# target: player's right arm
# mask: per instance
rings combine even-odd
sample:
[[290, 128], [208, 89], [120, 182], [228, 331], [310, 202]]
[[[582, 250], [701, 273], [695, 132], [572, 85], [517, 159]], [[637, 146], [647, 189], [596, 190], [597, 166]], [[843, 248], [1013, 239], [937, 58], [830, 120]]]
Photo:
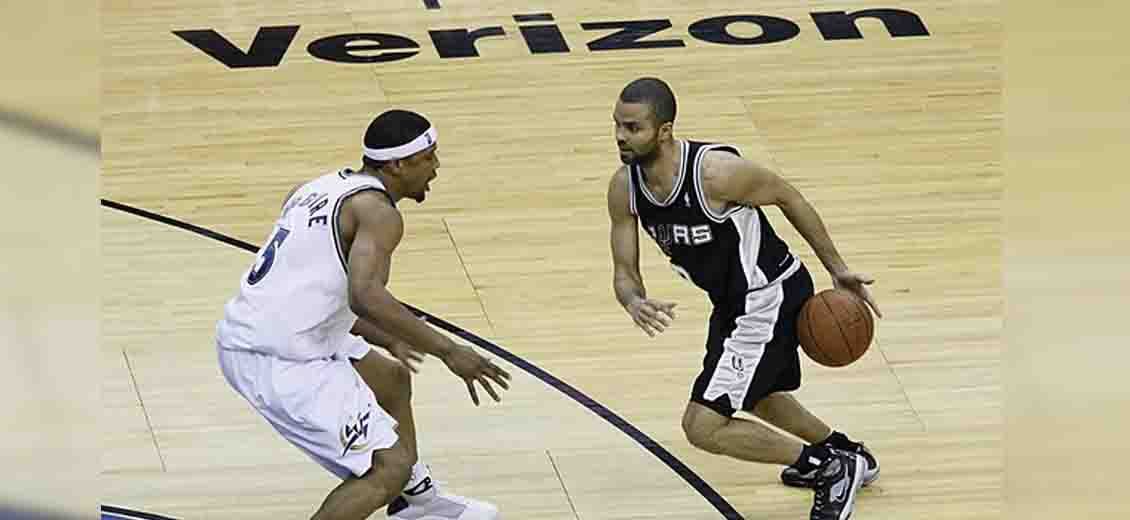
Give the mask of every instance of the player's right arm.
[[348, 246], [348, 297], [351, 310], [360, 317], [371, 322], [388, 333], [401, 339], [412, 348], [441, 358], [451, 371], [464, 380], [475, 404], [480, 403], [473, 383], [478, 381], [495, 400], [500, 399], [488, 381], [492, 380], [507, 389], [510, 375], [496, 365], [467, 346], [457, 344], [425, 324], [394, 298], [387, 288], [390, 272], [392, 254], [403, 236], [403, 221], [401, 215], [380, 193], [370, 191], [355, 194], [345, 202], [342, 214], [342, 239]]
[[614, 269], [613, 286], [617, 299], [638, 326], [650, 336], [662, 332], [674, 317], [673, 310], [676, 304], [648, 299], [639, 268], [639, 245], [637, 219], [630, 211], [627, 169], [622, 166], [612, 178], [608, 191], [607, 200], [610, 223], [610, 241]]

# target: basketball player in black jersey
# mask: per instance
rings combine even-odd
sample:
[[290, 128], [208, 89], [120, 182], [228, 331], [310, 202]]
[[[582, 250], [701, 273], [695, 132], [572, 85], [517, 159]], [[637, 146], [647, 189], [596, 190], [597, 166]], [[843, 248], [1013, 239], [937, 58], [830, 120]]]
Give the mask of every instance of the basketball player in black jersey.
[[[677, 139], [672, 135], [677, 103], [667, 83], [655, 78], [640, 78], [628, 84], [621, 92], [612, 117], [622, 165], [611, 180], [608, 193], [615, 295], [637, 325], [651, 336], [663, 331], [675, 317], [674, 304], [648, 297], [639, 269], [637, 227], [644, 229], [669, 259], [674, 270], [707, 293], [713, 306], [702, 372], [695, 380], [682, 425], [690, 443], [705, 451], [750, 461], [785, 465], [783, 483], [816, 489], [811, 516], [813, 520], [850, 518], [858, 488], [878, 478], [878, 462], [864, 446], [833, 430], [807, 410], [790, 393], [800, 385], [799, 353], [795, 325], [800, 307], [814, 292], [811, 274], [775, 232], [759, 206], [776, 205], [812, 247], [837, 286], [856, 293], [881, 317], [866, 287], [873, 280], [850, 270], [837, 252], [818, 214], [801, 194], [766, 165], [744, 159], [733, 146]], [[804, 440], [805, 444], [759, 423], [732, 417], [737, 410], [743, 410]]]

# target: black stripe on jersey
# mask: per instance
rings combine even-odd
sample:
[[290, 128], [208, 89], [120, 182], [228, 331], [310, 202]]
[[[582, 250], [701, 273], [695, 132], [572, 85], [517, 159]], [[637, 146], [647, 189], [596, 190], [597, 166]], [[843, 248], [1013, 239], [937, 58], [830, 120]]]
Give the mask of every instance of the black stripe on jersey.
[[332, 214], [333, 230], [332, 230], [335, 247], [338, 257], [344, 272], [348, 275], [348, 263], [343, 250], [340, 234], [340, 210], [346, 199], [355, 194], [364, 191], [371, 190], [379, 192], [385, 195], [389, 200], [391, 204], [395, 207], [395, 202], [387, 191], [372, 185], [363, 185], [348, 191], [341, 195], [335, 203]]
[[726, 145], [713, 144], [715, 145], [706, 145], [699, 148], [694, 159], [694, 168], [693, 177], [696, 194], [703, 212], [708, 218], [717, 223], [723, 223], [734, 214], [746, 208], [746, 206], [738, 205], [724, 211], [721, 215], [717, 214], [709, 204], [705, 192], [705, 188], [702, 171], [702, 163], [706, 152], [713, 150], [726, 150], [734, 153], [740, 157], [740, 152], [734, 147]]

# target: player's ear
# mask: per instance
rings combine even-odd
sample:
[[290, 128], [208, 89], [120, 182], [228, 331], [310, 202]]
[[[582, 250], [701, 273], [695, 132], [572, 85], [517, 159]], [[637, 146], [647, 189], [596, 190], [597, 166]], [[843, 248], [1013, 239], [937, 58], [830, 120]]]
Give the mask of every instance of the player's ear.
[[672, 137], [673, 129], [673, 122], [668, 121], [660, 125], [658, 135], [661, 140], [666, 139]]
[[386, 167], [387, 171], [395, 176], [398, 176], [402, 174], [404, 164], [402, 159], [395, 159], [386, 163]]

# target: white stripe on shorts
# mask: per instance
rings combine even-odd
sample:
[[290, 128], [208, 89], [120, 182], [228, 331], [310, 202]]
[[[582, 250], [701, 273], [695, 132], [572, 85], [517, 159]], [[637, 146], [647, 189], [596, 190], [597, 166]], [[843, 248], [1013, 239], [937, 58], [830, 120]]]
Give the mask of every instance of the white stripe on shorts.
[[713, 400], [725, 394], [729, 397], [731, 405], [734, 409], [741, 409], [755, 373], [764, 354], [766, 344], [771, 341], [784, 297], [784, 289], [782, 284], [773, 284], [765, 288], [747, 293], [745, 303], [745, 314], [736, 318], [736, 327], [723, 342], [723, 351], [704, 393], [705, 400]]

